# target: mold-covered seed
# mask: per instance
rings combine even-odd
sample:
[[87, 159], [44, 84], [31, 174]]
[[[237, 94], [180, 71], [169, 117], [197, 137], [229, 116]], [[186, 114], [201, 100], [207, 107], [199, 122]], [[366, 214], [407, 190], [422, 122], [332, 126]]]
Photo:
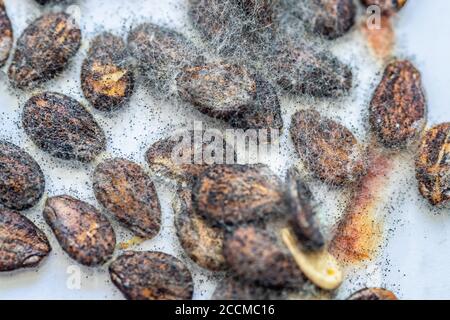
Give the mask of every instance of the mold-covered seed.
[[193, 188], [193, 205], [196, 212], [216, 223], [230, 225], [240, 224], [240, 222], [251, 221], [265, 218], [270, 215], [280, 213], [283, 209], [283, 199], [282, 184], [278, 177], [273, 174], [268, 167], [261, 165], [250, 166], [248, 165], [214, 165], [207, 169], [196, 182]]
[[63, 196], [52, 197], [47, 199], [43, 214], [46, 221], [53, 231], [58, 241], [62, 248], [71, 258], [84, 265], [91, 266], [99, 265], [104, 263], [112, 256], [116, 243], [115, 233], [109, 221], [94, 207], [89, 204], [64, 194]]
[[74, 21], [68, 14], [62, 13], [50, 13], [41, 17], [28, 26], [17, 41], [17, 47], [11, 64], [9, 70], [9, 77], [15, 87], [22, 88], [33, 87], [45, 81], [53, 78], [61, 72], [79, 49], [81, 41], [81, 31]]
[[426, 122], [426, 103], [421, 81], [421, 76], [418, 70], [408, 61], [399, 61], [397, 60], [389, 64], [386, 68], [383, 77], [374, 94], [370, 106], [370, 123], [373, 131], [380, 143], [387, 147], [404, 147], [417, 138], [424, 127]]
[[374, 5], [378, 6], [381, 10], [382, 13], [389, 16], [394, 14], [403, 8], [407, 1], [408, 0], [361, 0], [362, 4], [366, 6], [367, 7]]
[[351, 132], [346, 128], [340, 124], [330, 119], [322, 117], [318, 112], [311, 110], [304, 110], [296, 113], [292, 118], [291, 131], [291, 136], [295, 145], [296, 150], [304, 162], [307, 168], [311, 171], [320, 179], [331, 184], [338, 185], [352, 183], [358, 180], [365, 170], [365, 166], [364, 153], [361, 146]]
[[342, 36], [349, 31], [355, 22], [356, 8], [353, 0], [303, 0], [298, 2], [294, 6], [296, 12], [299, 17], [305, 24], [308, 30], [313, 33], [320, 35], [328, 39], [332, 40]]
[[283, 122], [281, 112], [280, 103], [275, 88], [270, 84], [259, 76], [255, 76], [256, 84], [256, 95], [254, 103], [246, 108], [242, 113], [232, 116], [228, 123], [233, 127], [246, 130], [251, 129], [256, 129], [281, 130], [283, 127]]
[[367, 288], [356, 292], [350, 296], [347, 300], [398, 300], [398, 299], [395, 294], [388, 290], [381, 288]]
[[313, 199], [311, 192], [307, 185], [303, 183], [294, 169], [290, 169], [287, 175], [286, 182], [286, 202], [288, 210], [292, 215], [290, 224], [301, 245], [306, 249], [316, 251], [322, 248], [325, 244], [323, 235], [315, 218], [315, 213], [312, 205]]
[[55, 3], [68, 2], [72, 2], [69, 0], [34, 0], [41, 5], [51, 4]]
[[173, 206], [176, 215], [175, 220], [175, 224], [178, 237], [182, 246], [186, 253], [195, 263], [204, 268], [215, 271], [219, 271], [225, 269], [225, 259], [223, 255], [223, 251], [224, 231], [220, 228], [212, 226], [202, 217], [195, 212], [192, 207], [192, 195], [190, 189], [186, 188], [182, 188], [178, 193], [179, 200], [175, 201]]
[[419, 185], [419, 189], [422, 195], [433, 205], [440, 205], [447, 204], [450, 200], [450, 123], [442, 123], [428, 130], [423, 137], [421, 143], [416, 161], [416, 175]]
[[233, 1], [242, 7], [246, 15], [255, 21], [259, 26], [263, 28], [267, 28], [272, 27], [276, 19], [277, 7], [279, 0], [231, 0]]
[[[233, 147], [224, 141], [222, 154], [214, 154], [214, 158], [208, 159], [213, 161], [203, 161], [203, 155], [208, 153], [209, 144], [211, 140], [204, 136], [204, 132], [200, 130], [191, 130], [187, 131], [183, 131], [171, 137], [163, 139], [153, 144], [146, 153], [146, 159], [155, 174], [167, 176], [170, 178], [186, 183], [192, 183], [209, 165], [227, 163], [227, 157], [231, 157], [230, 160], [235, 161], [236, 157]], [[218, 136], [217, 139], [222, 139], [222, 136]], [[198, 143], [195, 141], [203, 141]]]
[[39, 164], [27, 153], [18, 147], [8, 142], [0, 140], [0, 204], [10, 209], [21, 210], [27, 209], [35, 205], [42, 196], [45, 188], [45, 180]]
[[[189, 17], [193, 25], [199, 32], [201, 36], [213, 51], [225, 56], [242, 55], [252, 56], [256, 53], [261, 44], [265, 39], [261, 32], [268, 30], [267, 26], [262, 26], [258, 22], [266, 19], [267, 15], [261, 15], [256, 19], [251, 15], [247, 15], [245, 11], [251, 8], [238, 5], [239, 0], [189, 0]], [[242, 0], [242, 3], [247, 2], [247, 6], [251, 1]], [[266, 10], [265, 14], [269, 14]]]
[[297, 287], [302, 285], [305, 281], [303, 276], [292, 257], [274, 235], [264, 230], [253, 227], [240, 227], [227, 237], [224, 244], [224, 254], [227, 262], [230, 268], [237, 276], [248, 281], [252, 281], [264, 286], [273, 287]]
[[229, 277], [220, 282], [216, 288], [212, 296], [212, 300], [278, 300], [285, 299], [287, 295], [284, 290], [275, 290], [257, 285], [257, 284], [245, 282], [240, 279], [236, 279], [232, 277]]
[[124, 295], [127, 299], [134, 300], [185, 300], [192, 299], [193, 291], [193, 282], [191, 274], [185, 265], [175, 257], [161, 252], [143, 252], [129, 251], [120, 256], [110, 265], [109, 270], [112, 281]]
[[25, 132], [38, 147], [55, 157], [67, 160], [77, 160], [83, 162], [90, 162], [100, 153], [106, 148], [106, 139], [103, 131], [95, 121], [93, 117], [79, 102], [65, 95], [51, 92], [44, 92], [33, 97], [25, 104], [22, 117], [22, 121]]
[[12, 271], [17, 269], [37, 266], [51, 251], [51, 247], [44, 233], [40, 230], [28, 219], [17, 212], [6, 209], [0, 209], [0, 272], [7, 271]]
[[8, 59], [13, 42], [13, 33], [11, 23], [6, 11], [5, 6], [3, 0], [0, 0], [0, 67], [2, 67], [6, 61]]
[[188, 66], [184, 67], [176, 79], [178, 92], [181, 98], [195, 106], [202, 112], [217, 118], [228, 119], [236, 114], [244, 111], [249, 105], [253, 105], [256, 97], [256, 82], [248, 69], [242, 66], [221, 61], [218, 62], [195, 66]]
[[188, 14], [191, 22], [210, 49], [222, 56], [232, 56], [240, 58], [246, 57], [249, 61], [259, 57], [261, 51], [272, 45], [274, 39], [278, 28], [278, 16], [279, 11], [278, 0], [189, 0]]
[[138, 26], [131, 31], [128, 37], [128, 47], [130, 55], [136, 60], [138, 65], [145, 75], [152, 83], [159, 88], [166, 88], [172, 79], [185, 64], [189, 64], [202, 59], [198, 49], [187, 39], [181, 34], [169, 29], [150, 23], [145, 23]]
[[353, 76], [350, 68], [338, 60], [331, 52], [326, 51], [320, 51], [305, 43], [299, 44], [295, 44], [288, 40], [281, 40], [276, 43], [266, 60], [269, 65], [269, 74], [276, 77], [276, 81], [281, 88], [287, 92], [293, 94], [304, 94], [316, 97], [339, 97], [347, 94], [351, 90]]
[[212, 117], [225, 120], [234, 127], [244, 129], [281, 129], [283, 125], [279, 100], [275, 89], [259, 75], [253, 74], [245, 66], [233, 64], [223, 61], [192, 66], [185, 66], [176, 78], [178, 93], [181, 98], [193, 105], [202, 112]]
[[91, 43], [87, 58], [83, 62], [81, 74], [81, 84], [83, 92], [86, 98], [94, 108], [104, 111], [110, 111], [120, 108], [124, 103], [128, 101], [133, 91], [134, 85], [134, 79], [133, 74], [127, 62], [126, 46], [124, 42], [121, 38], [109, 33], [103, 33], [95, 38]]
[[97, 199], [107, 210], [107, 211], [139, 237], [147, 239], [153, 238], [159, 232], [161, 223], [161, 210], [157, 192], [151, 179], [139, 165], [124, 159], [115, 158], [99, 164], [95, 170], [93, 180], [93, 186], [95, 195]]

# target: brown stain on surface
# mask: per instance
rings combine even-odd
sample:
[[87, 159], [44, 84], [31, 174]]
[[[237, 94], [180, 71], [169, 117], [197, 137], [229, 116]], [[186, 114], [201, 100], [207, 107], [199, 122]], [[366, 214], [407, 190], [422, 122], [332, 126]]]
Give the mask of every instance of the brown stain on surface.
[[344, 217], [339, 224], [330, 246], [330, 252], [341, 262], [349, 264], [357, 264], [361, 262], [367, 261], [375, 257], [382, 239], [383, 227], [383, 222], [380, 217], [376, 215], [377, 206], [381, 200], [383, 189], [386, 184], [386, 176], [392, 171], [392, 161], [383, 154], [377, 153], [372, 153], [370, 163], [367, 174], [362, 178], [349, 203]]

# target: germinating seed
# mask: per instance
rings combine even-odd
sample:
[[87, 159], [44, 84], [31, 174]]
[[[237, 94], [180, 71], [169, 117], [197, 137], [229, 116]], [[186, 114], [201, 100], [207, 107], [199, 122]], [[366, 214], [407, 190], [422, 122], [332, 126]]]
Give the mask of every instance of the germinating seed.
[[18, 40], [16, 50], [14, 54], [12, 62], [9, 68], [9, 77], [13, 85], [22, 89], [34, 87], [39, 84], [53, 78], [64, 70], [71, 58], [75, 55], [79, 48], [81, 43], [81, 32], [75, 21], [67, 14], [63, 13], [48, 13], [36, 20], [26, 28]]
[[0, 208], [0, 272], [11, 271], [22, 268], [27, 268], [36, 266], [51, 252], [51, 247], [44, 233], [40, 230], [28, 219], [17, 212]]
[[128, 251], [121, 255], [109, 266], [109, 270], [112, 282], [117, 286], [127, 299], [132, 300], [187, 300], [192, 298], [193, 292], [193, 281], [190, 272], [184, 264], [176, 258], [168, 254], [160, 252], [144, 252]]
[[268, 231], [251, 226], [246, 227], [240, 227], [226, 237], [224, 245], [224, 252], [225, 258], [230, 268], [235, 275], [247, 281], [251, 281], [267, 287], [281, 288], [298, 287], [302, 285], [305, 281], [303, 276], [292, 257], [282, 244], [278, 240], [275, 235]]
[[381, 288], [367, 288], [356, 292], [350, 296], [347, 300], [398, 300], [398, 299], [395, 294], [388, 290]]
[[283, 212], [283, 197], [282, 184], [278, 177], [270, 171], [268, 167], [261, 165], [215, 165], [208, 168], [198, 179], [193, 188], [193, 206], [196, 212], [209, 219], [214, 223], [225, 225], [236, 225], [248, 221], [253, 221], [266, 218], [271, 215]]
[[62, 196], [52, 197], [47, 199], [43, 213], [46, 222], [50, 226], [63, 250], [73, 259], [82, 264], [88, 266], [94, 266], [102, 264], [111, 258], [116, 244], [116, 240], [114, 231], [109, 221], [94, 207], [87, 203], [81, 201], [70, 196], [64, 195]]
[[313, 197], [310, 190], [307, 185], [303, 183], [297, 172], [293, 169], [289, 169], [286, 179], [286, 201], [287, 207], [291, 215], [290, 224], [302, 247], [308, 250], [316, 251], [321, 249], [325, 246], [325, 241], [315, 217], [315, 213], [313, 207]]
[[94, 38], [91, 44], [87, 57], [83, 62], [81, 74], [81, 84], [84, 95], [94, 108], [104, 111], [111, 111], [119, 108], [125, 104], [129, 99], [133, 92], [134, 84], [134, 76], [127, 62], [127, 52], [126, 45], [121, 38], [109, 33], [104, 33]]
[[226, 266], [223, 252], [224, 230], [218, 227], [211, 226], [205, 218], [197, 214], [192, 207], [192, 197], [191, 190], [187, 188], [181, 188], [178, 192], [178, 199], [174, 201], [175, 225], [180, 243], [188, 256], [201, 267], [214, 271], [224, 270]]
[[309, 170], [320, 179], [328, 183], [335, 185], [339, 185], [352, 183], [358, 180], [361, 175], [365, 172], [365, 158], [362, 146], [358, 142], [352, 133], [342, 125], [330, 119], [323, 117], [317, 112], [313, 110], [302, 110], [293, 115], [291, 127], [291, 136], [298, 154]]
[[103, 131], [88, 111], [77, 101], [69, 97], [62, 94], [50, 92], [45, 92], [35, 96], [28, 100], [24, 107], [22, 117], [22, 122], [25, 132], [38, 147], [55, 157], [67, 160], [75, 160], [83, 162], [90, 162], [100, 153], [106, 149], [106, 139]]
[[0, 0], [0, 68], [4, 65], [9, 56], [13, 43], [13, 32], [10, 20], [7, 14], [5, 6], [3, 0]]
[[420, 146], [416, 161], [416, 175], [419, 185], [419, 189], [422, 195], [433, 205], [447, 204], [450, 199], [450, 123], [442, 123], [428, 130], [423, 137]]
[[421, 76], [418, 70], [408, 61], [403, 61], [397, 60], [387, 65], [381, 81], [374, 94], [370, 106], [370, 122], [372, 130], [381, 144], [390, 148], [395, 148], [404, 147], [416, 140], [426, 124], [426, 102], [421, 81]]
[[113, 216], [136, 235], [142, 238], [150, 239], [157, 235], [160, 229], [161, 223], [161, 210], [157, 192], [151, 179], [139, 165], [124, 159], [116, 158], [100, 163], [95, 170], [93, 180], [93, 187], [96, 198], [106, 209]]
[[45, 179], [39, 164], [27, 153], [18, 147], [8, 142], [0, 140], [0, 204], [8, 208], [16, 210], [22, 210], [30, 208], [36, 204], [43, 195], [45, 187]]

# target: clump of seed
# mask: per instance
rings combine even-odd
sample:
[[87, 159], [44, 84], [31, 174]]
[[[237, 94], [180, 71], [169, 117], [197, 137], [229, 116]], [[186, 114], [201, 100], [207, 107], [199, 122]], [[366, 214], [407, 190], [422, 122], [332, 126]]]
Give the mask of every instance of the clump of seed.
[[261, 165], [249, 166], [251, 165], [214, 165], [207, 169], [198, 179], [193, 188], [193, 205], [196, 212], [216, 223], [228, 225], [234, 225], [244, 222], [253, 221], [265, 218], [270, 215], [280, 213], [283, 209], [283, 199], [282, 184], [278, 177], [272, 173], [268, 167]]
[[136, 236], [147, 239], [151, 239], [159, 233], [161, 222], [161, 210], [157, 192], [151, 179], [139, 165], [124, 159], [116, 158], [100, 163], [95, 170], [93, 180], [93, 187], [96, 198], [110, 214], [132, 231]]
[[181, 34], [169, 29], [150, 23], [145, 23], [136, 27], [129, 33], [128, 40], [128, 49], [130, 54], [136, 61], [141, 70], [150, 81], [152, 85], [160, 89], [166, 91], [172, 79], [185, 64], [193, 63], [202, 59], [200, 52], [190, 41]]
[[44, 92], [33, 97], [25, 104], [22, 117], [22, 122], [25, 132], [38, 147], [55, 157], [67, 160], [75, 160], [83, 162], [90, 162], [99, 154], [106, 149], [106, 139], [103, 131], [88, 111], [77, 101], [69, 97], [62, 94], [49, 92]]
[[254, 282], [267, 287], [281, 288], [300, 287], [305, 281], [304, 277], [289, 253], [278, 241], [276, 236], [265, 230], [252, 226], [240, 227], [230, 234], [226, 239], [224, 245], [224, 254], [227, 262], [231, 270], [239, 277], [245, 280]]
[[407, 0], [361, 0], [362, 4], [366, 6], [367, 7], [374, 5], [378, 6], [381, 10], [382, 14], [389, 16], [390, 16], [396, 13], [402, 9], [407, 2]]
[[419, 185], [419, 192], [433, 205], [442, 205], [448, 203], [450, 199], [450, 123], [442, 123], [428, 130], [423, 137], [421, 143], [416, 161], [416, 175]]
[[6, 209], [0, 209], [0, 272], [11, 271], [22, 268], [36, 267], [50, 252], [51, 247], [45, 234], [40, 230], [28, 219], [17, 212]]
[[225, 269], [225, 259], [223, 255], [223, 251], [224, 231], [220, 228], [209, 225], [205, 218], [197, 214], [192, 207], [192, 196], [191, 191], [187, 188], [182, 188], [178, 193], [179, 200], [174, 202], [175, 222], [177, 233], [179, 239], [182, 247], [190, 258], [201, 267], [214, 271], [219, 271]]
[[17, 45], [9, 71], [9, 77], [14, 86], [22, 89], [35, 87], [37, 85], [53, 78], [63, 71], [67, 65], [69, 61], [79, 49], [81, 41], [81, 31], [72, 18], [67, 13], [48, 13], [35, 21], [27, 27], [18, 40]]
[[355, 22], [356, 11], [356, 7], [353, 0], [301, 0], [290, 4], [294, 9], [296, 14], [305, 24], [309, 32], [320, 35], [330, 40], [338, 38], [342, 36], [349, 31]]
[[380, 288], [365, 288], [352, 294], [347, 300], [398, 300], [398, 299], [395, 294], [390, 291], [386, 289]]
[[351, 68], [341, 62], [331, 53], [325, 50], [318, 50], [305, 43], [296, 44], [287, 39], [279, 39], [265, 58], [268, 64], [268, 74], [275, 77], [278, 85], [285, 91], [291, 94], [298, 95], [308, 95], [316, 97], [339, 97], [348, 94], [352, 86], [352, 81], [353, 77]]
[[109, 33], [103, 33], [95, 38], [91, 43], [87, 58], [83, 62], [81, 74], [81, 84], [84, 95], [93, 107], [102, 111], [111, 111], [119, 108], [127, 102], [132, 94], [134, 86], [134, 77], [129, 65], [126, 63], [127, 54], [125, 42], [121, 38]]
[[335, 185], [340, 185], [352, 183], [356, 181], [364, 174], [366, 165], [363, 149], [353, 134], [346, 128], [342, 125], [330, 119], [322, 117], [318, 112], [311, 110], [303, 110], [298, 112], [292, 117], [291, 134], [296, 150], [309, 170], [313, 172], [318, 178], [328, 183]]
[[2, 67], [8, 59], [13, 42], [13, 32], [10, 19], [7, 14], [5, 6], [3, 0], [0, 0], [0, 67]]
[[30, 208], [36, 204], [43, 195], [45, 187], [45, 179], [39, 164], [27, 153], [18, 147], [8, 142], [0, 140], [0, 204], [8, 208], [16, 210], [24, 210]]
[[228, 277], [219, 283], [214, 292], [211, 299], [214, 300], [278, 300], [285, 299], [287, 295], [284, 290], [274, 290], [269, 288], [263, 287], [253, 283], [249, 283], [233, 277]]
[[285, 196], [288, 210], [292, 215], [290, 224], [301, 245], [308, 250], [316, 251], [321, 249], [325, 246], [325, 241], [319, 226], [315, 218], [315, 213], [312, 205], [313, 199], [311, 192], [307, 185], [299, 178], [298, 173], [292, 169], [288, 173], [286, 179], [286, 192]]
[[50, 226], [63, 250], [73, 259], [82, 264], [88, 266], [94, 266], [102, 264], [111, 258], [116, 244], [116, 240], [114, 231], [109, 221], [94, 207], [89, 204], [64, 194], [63, 196], [52, 197], [47, 199], [43, 213], [46, 222]]
[[[216, 164], [222, 164], [227, 162], [227, 157], [231, 157], [230, 160], [235, 161], [236, 155], [232, 146], [223, 141], [222, 148], [223, 154], [218, 154], [214, 153], [212, 161], [204, 161], [203, 155], [208, 153], [213, 154], [209, 151], [211, 140], [204, 136], [204, 132], [199, 130], [187, 130], [168, 138], [163, 139], [156, 142], [146, 151], [146, 160], [155, 174], [167, 176], [180, 182], [191, 184], [209, 165]], [[201, 142], [196, 144], [198, 138]], [[223, 138], [218, 136], [215, 139]]]
[[374, 94], [370, 106], [370, 122], [372, 129], [380, 143], [389, 148], [397, 148], [404, 147], [416, 139], [423, 129], [426, 122], [426, 102], [421, 81], [421, 76], [419, 71], [408, 61], [395, 60], [386, 67], [383, 77]]
[[129, 251], [121, 255], [110, 265], [109, 270], [112, 282], [117, 286], [127, 299], [132, 300], [185, 300], [192, 299], [193, 291], [193, 282], [191, 274], [185, 265], [175, 257], [161, 252], [143, 252]]

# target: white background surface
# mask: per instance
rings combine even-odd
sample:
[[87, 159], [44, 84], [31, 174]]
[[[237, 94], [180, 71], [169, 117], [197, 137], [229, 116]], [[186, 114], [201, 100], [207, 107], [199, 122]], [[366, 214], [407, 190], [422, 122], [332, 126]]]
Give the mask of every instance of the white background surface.
[[[403, 299], [450, 298], [450, 278], [447, 274], [450, 268], [449, 209], [433, 210], [418, 194], [410, 156], [404, 155], [385, 191], [384, 201], [380, 210], [386, 217], [386, 240], [380, 257], [364, 268], [350, 273], [338, 296], [345, 297], [348, 293], [365, 285], [382, 285], [392, 289]], [[450, 10], [450, 2], [445, 0], [422, 1], [410, 0], [397, 21], [398, 56], [410, 58], [422, 72], [428, 100], [430, 125], [450, 120], [450, 21], [446, 15]], [[183, 0], [170, 1], [140, 0], [123, 1], [119, 0], [78, 0], [80, 19], [84, 39], [82, 47], [68, 70], [56, 79], [47, 83], [43, 89], [65, 93], [88, 105], [82, 96], [79, 83], [79, 70], [90, 40], [98, 31], [109, 30], [124, 36], [129, 28], [141, 21], [166, 23], [185, 33], [186, 13]], [[149, 145], [194, 119], [202, 119], [211, 127], [222, 126], [185, 105], [175, 105], [154, 100], [141, 85], [136, 91], [129, 106], [110, 115], [91, 110], [108, 135], [108, 154], [127, 157], [145, 165], [143, 155]], [[0, 275], [0, 299], [42, 298], [99, 299], [122, 299], [120, 292], [111, 284], [105, 267], [98, 269], [79, 267], [82, 274], [81, 290], [68, 288], [70, 266], [77, 266], [62, 251], [42, 219], [43, 200], [39, 205], [25, 213], [47, 233], [53, 247], [50, 257], [35, 270], [25, 270]], [[322, 113], [335, 118], [345, 124], [363, 141], [368, 141], [366, 119], [368, 102], [384, 67], [371, 58], [360, 32], [356, 29], [335, 43], [333, 49], [340, 58], [351, 65], [355, 72], [355, 87], [350, 97], [335, 102], [300, 99], [293, 101], [283, 97], [283, 117], [287, 129], [292, 113], [301, 108], [314, 107]], [[98, 206], [92, 193], [91, 176], [95, 164], [84, 165], [53, 159], [35, 147], [25, 135], [20, 124], [21, 107], [31, 94], [9, 89], [4, 67], [0, 75], [0, 139], [6, 139], [23, 147], [41, 164], [46, 177], [46, 195], [70, 194]], [[157, 237], [136, 247], [142, 249], [164, 251], [185, 259], [195, 278], [195, 298], [209, 298], [217, 279], [191, 263], [183, 256], [174, 233], [171, 203], [173, 189], [158, 181], [157, 186], [163, 211], [163, 229]], [[17, 38], [28, 23], [45, 11], [31, 0], [4, 0]], [[335, 205], [345, 198], [346, 190], [332, 190], [314, 181], [312, 187], [322, 203], [319, 209], [322, 220], [329, 224], [341, 215]], [[264, 160], [276, 172], [282, 176], [287, 168], [297, 161], [286, 131], [280, 140], [282, 148], [280, 154]], [[129, 239], [131, 235], [114, 223], [120, 241]]]

